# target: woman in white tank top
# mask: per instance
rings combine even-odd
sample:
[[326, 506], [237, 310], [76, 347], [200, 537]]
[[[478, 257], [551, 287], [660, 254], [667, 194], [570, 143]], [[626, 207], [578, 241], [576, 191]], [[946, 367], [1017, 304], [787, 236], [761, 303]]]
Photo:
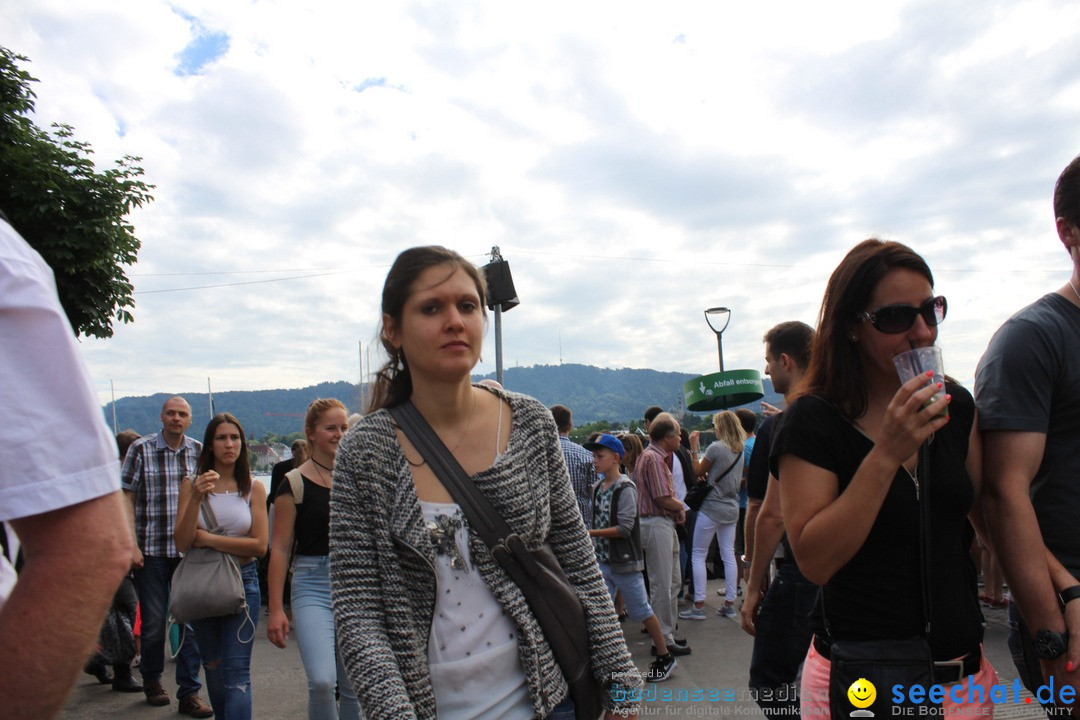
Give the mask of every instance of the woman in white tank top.
[[[265, 489], [251, 478], [245, 434], [238, 420], [229, 413], [215, 415], [207, 427], [195, 475], [186, 477], [180, 488], [177, 519], [174, 535], [178, 549], [183, 553], [193, 547], [209, 547], [235, 556], [240, 565], [248, 610], [232, 615], [200, 619], [192, 622], [203, 661], [209, 697], [216, 717], [228, 720], [250, 720], [252, 713], [250, 665], [255, 626], [261, 608], [256, 559], [266, 553], [268, 534]], [[202, 502], [209, 503], [219, 528], [207, 528], [201, 510]]]

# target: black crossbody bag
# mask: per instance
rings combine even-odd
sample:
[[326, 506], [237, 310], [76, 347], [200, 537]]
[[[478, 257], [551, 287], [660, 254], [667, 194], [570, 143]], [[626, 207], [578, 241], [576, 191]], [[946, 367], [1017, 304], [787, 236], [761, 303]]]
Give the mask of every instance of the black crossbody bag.
[[[714, 489], [714, 484], [707, 481], [700, 481], [695, 483], [688, 489], [684, 498], [684, 503], [692, 510], [699, 511], [707, 496]], [[735, 458], [725, 471], [717, 476], [717, 482], [724, 477], [733, 469], [740, 459], [741, 451]]]
[[[924, 625], [924, 634], [906, 639], [888, 639], [864, 641], [838, 641], [833, 639], [825, 601], [825, 590], [822, 588], [822, 604], [825, 629], [831, 641], [823, 647], [819, 639], [815, 638], [816, 647], [831, 661], [829, 688], [830, 713], [832, 718], [885, 717], [896, 713], [895, 707], [916, 707], [907, 691], [914, 684], [928, 688], [935, 683], [935, 666], [930, 649], [931, 617], [931, 600], [929, 590], [930, 524], [929, 449], [925, 442], [919, 449], [916, 492], [919, 509], [919, 563]], [[898, 704], [891, 701], [893, 685], [903, 685], [905, 699]], [[876, 696], [869, 704], [865, 701], [872, 696], [864, 685], [851, 687], [860, 680], [866, 680], [873, 684]], [[919, 712], [912, 708], [911, 715]], [[858, 704], [852, 702], [853, 696]]]
[[412, 402], [407, 401], [387, 410], [460, 507], [468, 522], [488, 547], [493, 557], [519, 587], [536, 619], [569, 686], [577, 720], [595, 720], [603, 711], [603, 688], [593, 675], [585, 612], [580, 600], [549, 545], [545, 543], [531, 551], [477, 488]]

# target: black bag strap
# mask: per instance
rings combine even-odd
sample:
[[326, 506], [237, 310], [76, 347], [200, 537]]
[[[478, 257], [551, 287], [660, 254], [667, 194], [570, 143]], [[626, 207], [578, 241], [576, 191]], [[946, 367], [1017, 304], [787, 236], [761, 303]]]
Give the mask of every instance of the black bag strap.
[[[209, 502], [210, 495], [208, 494], [201, 500], [200, 510], [207, 530], [211, 532], [217, 532], [220, 528], [214, 512]], [[194, 491], [195, 476], [191, 476], [190, 481]]]
[[[717, 476], [717, 482], [731, 472], [731, 471], [739, 461], [741, 454], [741, 450], [740, 453], [737, 453], [733, 461], [722, 473]], [[713, 485], [718, 484], [714, 482]]]
[[925, 634], [928, 646], [930, 642], [932, 605], [930, 591], [930, 558], [932, 557], [930, 528], [931, 528], [930, 504], [931, 485], [929, 478], [930, 453], [929, 448], [934, 436], [927, 440], [921, 445], [919, 451], [918, 465], [916, 469], [917, 495], [920, 512], [920, 576], [925, 627]]
[[717, 483], [731, 471], [739, 461], [739, 457], [738, 453], [732, 463], [722, 473], [717, 476], [717, 482], [711, 483], [707, 483], [708, 487], [708, 491], [702, 495], [702, 501], [708, 497], [714, 487], [716, 487]]
[[461, 508], [468, 522], [491, 550], [504, 545], [504, 540], [512, 534], [510, 527], [482, 493], [476, 487], [449, 450], [410, 400], [388, 409], [395, 422], [428, 464], [430, 468]]

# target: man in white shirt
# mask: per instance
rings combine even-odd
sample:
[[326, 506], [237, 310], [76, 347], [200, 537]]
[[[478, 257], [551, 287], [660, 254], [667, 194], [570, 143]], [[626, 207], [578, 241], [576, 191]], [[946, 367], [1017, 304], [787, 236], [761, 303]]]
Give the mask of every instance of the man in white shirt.
[[98, 635], [102, 620], [129, 565], [132, 539], [120, 491], [117, 451], [91, 387], [91, 381], [78, 353], [74, 334], [58, 299], [52, 270], [4, 219], [0, 219], [0, 376], [0, 521], [10, 524], [25, 550], [25, 564], [15, 583], [8, 559], [0, 559], [0, 585], [9, 588], [9, 595], [0, 590], [0, 707], [6, 717], [53, 718], [61, 708]]

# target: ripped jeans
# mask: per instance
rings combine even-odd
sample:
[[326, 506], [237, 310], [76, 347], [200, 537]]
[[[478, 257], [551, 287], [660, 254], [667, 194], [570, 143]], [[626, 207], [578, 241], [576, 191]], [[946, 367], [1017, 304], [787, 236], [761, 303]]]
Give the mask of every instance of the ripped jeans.
[[248, 608], [247, 613], [200, 619], [192, 622], [202, 657], [208, 695], [216, 720], [250, 720], [252, 715], [251, 679], [250, 670], [255, 628], [260, 612], [260, 595], [257, 571], [258, 562], [251, 562], [241, 568]]

